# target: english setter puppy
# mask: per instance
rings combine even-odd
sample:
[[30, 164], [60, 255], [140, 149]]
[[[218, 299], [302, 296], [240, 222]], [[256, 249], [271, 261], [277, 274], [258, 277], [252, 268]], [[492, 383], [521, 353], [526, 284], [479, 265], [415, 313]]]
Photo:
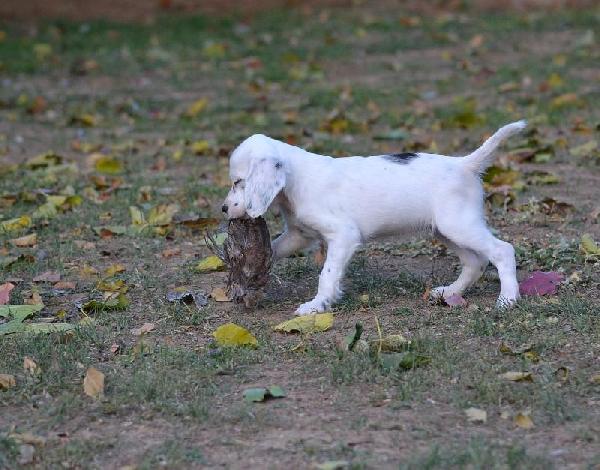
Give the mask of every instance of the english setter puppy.
[[327, 256], [318, 283], [318, 291], [314, 299], [299, 306], [296, 313], [301, 315], [325, 311], [342, 295], [340, 284], [346, 267], [357, 247], [373, 238], [424, 229], [429, 230], [457, 254], [462, 264], [462, 270], [457, 280], [449, 285], [435, 288], [431, 295], [447, 297], [461, 293], [480, 278], [489, 261], [498, 269], [501, 286], [497, 307], [511, 306], [519, 297], [514, 250], [512, 245], [493, 236], [485, 222], [481, 175], [494, 162], [494, 151], [506, 138], [521, 131], [526, 125], [525, 120], [503, 126], [470, 155], [459, 158], [427, 153], [404, 153], [366, 157], [359, 156], [336, 158], [315, 154], [259, 134], [247, 138], [233, 152], [230, 159], [230, 175], [232, 186], [221, 208], [229, 219], [248, 216], [254, 218], [263, 215], [271, 205], [278, 204], [285, 221], [285, 231], [272, 242], [274, 259], [286, 257], [308, 246], [315, 240], [323, 240], [327, 246]]

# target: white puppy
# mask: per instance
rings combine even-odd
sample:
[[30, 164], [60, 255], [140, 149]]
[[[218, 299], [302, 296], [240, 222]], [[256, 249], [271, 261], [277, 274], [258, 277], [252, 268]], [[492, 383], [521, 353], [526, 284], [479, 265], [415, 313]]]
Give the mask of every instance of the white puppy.
[[279, 259], [290, 255], [319, 239], [327, 243], [327, 257], [319, 277], [318, 292], [314, 299], [299, 306], [297, 315], [325, 311], [341, 296], [340, 284], [346, 267], [357, 247], [374, 237], [405, 233], [425, 228], [430, 230], [458, 255], [462, 264], [462, 270], [457, 280], [451, 284], [433, 289], [433, 295], [448, 297], [454, 294], [461, 294], [481, 276], [490, 260], [498, 269], [501, 286], [497, 307], [511, 306], [519, 297], [514, 250], [512, 245], [494, 237], [486, 225], [480, 176], [493, 161], [494, 152], [501, 142], [526, 127], [524, 120], [503, 126], [478, 149], [469, 155], [460, 158], [424, 153], [407, 153], [366, 157], [333, 158], [312, 153], [262, 135], [252, 135], [236, 148], [230, 159], [230, 177], [233, 184], [222, 209], [230, 219], [248, 216], [255, 218], [264, 214], [271, 204], [278, 204], [285, 219], [285, 232], [273, 241], [274, 258]]

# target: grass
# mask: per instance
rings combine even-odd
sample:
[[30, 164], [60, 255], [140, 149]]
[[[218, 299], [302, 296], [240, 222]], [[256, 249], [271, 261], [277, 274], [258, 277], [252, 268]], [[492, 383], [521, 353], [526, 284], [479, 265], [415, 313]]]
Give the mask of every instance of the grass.
[[[34, 467], [106, 468], [133, 464], [137, 468], [195, 468], [238, 465], [242, 455], [248, 465], [309, 467], [333, 460], [346, 460], [346, 468], [583, 468], [597, 466], [596, 382], [599, 335], [597, 261], [581, 252], [580, 237], [586, 231], [599, 241], [598, 225], [591, 220], [597, 177], [597, 153], [573, 156], [570, 149], [593, 139], [599, 118], [591, 71], [600, 57], [586, 35], [594, 28], [598, 11], [484, 14], [468, 7], [458, 15], [415, 15], [407, 11], [385, 12], [366, 4], [323, 17], [292, 9], [270, 11], [251, 17], [162, 16], [150, 25], [107, 22], [41, 22], [33, 34], [12, 23], [1, 24], [0, 69], [4, 86], [0, 90], [0, 222], [34, 212], [49, 194], [73, 193], [82, 196], [82, 205], [34, 220], [31, 228], [0, 235], [0, 257], [29, 255], [1, 270], [2, 277], [15, 280], [10, 302], [22, 303], [38, 290], [46, 307], [37, 318], [77, 323], [75, 335], [10, 335], [0, 339], [0, 373], [14, 375], [17, 385], [0, 393], [0, 449], [0, 468], [14, 468], [19, 458], [19, 432], [45, 436], [46, 446], [35, 446]], [[507, 162], [525, 175], [538, 170], [558, 173], [561, 182], [547, 187], [529, 181], [509, 207], [487, 206], [490, 222], [500, 237], [515, 244], [520, 278], [535, 270], [562, 271], [568, 279], [556, 296], [524, 300], [508, 313], [492, 307], [500, 285], [492, 266], [468, 293], [469, 307], [451, 309], [421, 300], [425, 288], [454, 280], [457, 260], [444, 248], [425, 237], [371, 244], [357, 253], [347, 271], [344, 296], [335, 307], [334, 327], [328, 332], [305, 336], [281, 335], [271, 329], [314, 293], [320, 269], [310, 253], [277, 263], [264, 301], [256, 310], [212, 301], [204, 308], [167, 302], [165, 294], [181, 285], [208, 293], [224, 283], [225, 273], [197, 274], [191, 268], [210, 251], [202, 243], [203, 233], [171, 222], [160, 236], [152, 230], [103, 238], [93, 228], [131, 225], [130, 205], [147, 213], [159, 204], [178, 204], [180, 214], [214, 217], [228, 188], [227, 157], [241, 139], [259, 131], [331, 156], [385, 153], [415, 149], [460, 155], [477, 146], [497, 125], [525, 117], [531, 122], [531, 132], [508, 143], [509, 150], [524, 147], [552, 154], [549, 163]], [[386, 367], [368, 354], [340, 350], [341, 341], [361, 322], [367, 339], [378, 338], [376, 319], [383, 334], [401, 334], [411, 341], [412, 352], [430, 358], [430, 362], [407, 370]], [[92, 323], [80, 325], [79, 301], [103, 295], [98, 281], [125, 281], [130, 305], [126, 310], [91, 313]], [[260, 341], [257, 349], [221, 349], [213, 343], [212, 331], [229, 320], [248, 328]], [[247, 405], [241, 397], [247, 387], [281, 385], [287, 398]], [[88, 366], [105, 373], [104, 397], [95, 401], [82, 392], [82, 380]], [[125, 164], [120, 175], [102, 175], [89, 163], [92, 152], [108, 153]], [[66, 166], [30, 170], [22, 162], [50, 148], [65, 157]], [[51, 283], [35, 283], [32, 278], [51, 269], [77, 286], [58, 292]], [[565, 217], [546, 214], [539, 202], [547, 196], [574, 205]], [[18, 249], [9, 240], [36, 231], [38, 246]], [[487, 411], [487, 423], [469, 423], [463, 411], [471, 406]], [[531, 371], [533, 382], [508, 382], [499, 375], [509, 371]], [[522, 430], [513, 421], [518, 412], [529, 412], [536, 427]], [[208, 106], [195, 117], [185, 117], [187, 106], [204, 97]], [[140, 338], [130, 331], [149, 321], [156, 329]], [[25, 356], [37, 362], [39, 373], [31, 374], [22, 368]], [[556, 107], [551, 100], [571, 92], [578, 99]], [[279, 217], [267, 217], [272, 235], [283, 230]], [[208, 141], [206, 154], [196, 156], [192, 142]], [[106, 269], [119, 262], [126, 270], [106, 279]], [[91, 127], [80, 123], [85, 112], [93, 116]], [[46, 101], [39, 111], [34, 107], [38, 96]], [[502, 353], [503, 342], [517, 353]]]

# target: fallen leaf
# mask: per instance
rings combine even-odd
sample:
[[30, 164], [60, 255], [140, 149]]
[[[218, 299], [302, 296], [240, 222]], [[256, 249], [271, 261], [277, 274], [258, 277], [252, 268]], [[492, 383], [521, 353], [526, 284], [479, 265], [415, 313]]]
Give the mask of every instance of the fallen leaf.
[[26, 215], [0, 222], [0, 234], [4, 233], [8, 233], [15, 232], [22, 230], [31, 226], [32, 222], [32, 218]]
[[369, 342], [369, 346], [371, 351], [382, 352], [401, 352], [405, 350], [410, 343], [403, 335], [399, 334], [393, 334]]
[[43, 309], [44, 305], [2, 305], [0, 308], [0, 317], [9, 319], [7, 323], [0, 324], [0, 335], [15, 333], [25, 331], [26, 325], [22, 322], [35, 313]]
[[75, 289], [76, 285], [76, 283], [75, 282], [67, 281], [60, 281], [53, 285], [54, 290], [55, 289], [60, 290], [70, 290]]
[[581, 251], [586, 255], [586, 258], [591, 258], [600, 257], [600, 246], [596, 243], [591, 234], [587, 233], [582, 235], [579, 246]]
[[63, 163], [63, 157], [51, 151], [36, 156], [29, 159], [25, 162], [26, 168], [34, 170], [42, 168], [47, 168], [53, 166], [57, 166]]
[[38, 371], [38, 367], [34, 360], [27, 356], [24, 357], [23, 366], [24, 370], [32, 375], [33, 375]]
[[195, 271], [202, 273], [217, 271], [221, 271], [225, 269], [225, 265], [223, 261], [218, 257], [213, 255], [205, 258], [198, 263], [195, 268]]
[[590, 140], [590, 141], [572, 148], [568, 151], [572, 156], [580, 158], [585, 157], [589, 157], [598, 147], [598, 142], [595, 140]]
[[79, 307], [82, 312], [87, 314], [92, 312], [105, 311], [112, 311], [125, 310], [129, 305], [129, 301], [122, 292], [117, 295], [107, 300], [100, 300], [92, 299], [87, 302], [80, 305]]
[[45, 437], [36, 435], [30, 432], [19, 433], [11, 432], [8, 437], [18, 442], [18, 443], [35, 445], [36, 446], [44, 446], [48, 440]]
[[181, 253], [181, 249], [176, 247], [174, 248], [168, 248], [164, 250], [160, 253], [163, 258], [168, 258], [179, 255]]
[[19, 457], [17, 461], [20, 466], [27, 466], [34, 462], [35, 449], [33, 445], [25, 444], [19, 446]]
[[217, 343], [221, 346], [244, 346], [248, 345], [253, 346], [257, 346], [259, 341], [246, 329], [233, 323], [227, 323], [219, 327], [214, 331], [213, 335]]
[[325, 313], [299, 316], [287, 321], [285, 321], [273, 327], [273, 330], [288, 333], [296, 332], [301, 333], [306, 333], [323, 332], [329, 330], [333, 324], [333, 313]]
[[594, 384], [600, 384], [600, 373], [596, 373], [598, 374], [593, 374], [590, 378], [590, 382]]
[[582, 102], [576, 93], [565, 93], [553, 99], [550, 104], [552, 108], [562, 108], [570, 106], [581, 106]]
[[143, 213], [138, 207], [134, 206], [130, 206], [129, 208], [130, 216], [132, 221], [132, 225], [139, 226], [144, 226], [146, 225], [146, 221]]
[[379, 355], [380, 364], [383, 369], [388, 372], [392, 372], [399, 369], [408, 370], [428, 364], [431, 362], [431, 358], [427, 356], [408, 351], [409, 352], [397, 353], [383, 353]]
[[208, 100], [204, 98], [200, 98], [189, 105], [184, 114], [187, 118], [193, 118], [202, 112], [206, 108], [208, 104]]
[[116, 175], [121, 174], [124, 170], [124, 165], [122, 161], [112, 156], [108, 155], [103, 155], [91, 154], [97, 156], [94, 159], [94, 169], [100, 173], [112, 175]]
[[104, 390], [104, 381], [105, 377], [103, 373], [99, 371], [93, 367], [89, 367], [86, 372], [83, 383], [84, 393], [89, 396], [96, 399], [102, 397]]
[[148, 212], [147, 217], [147, 222], [152, 225], [159, 226], [169, 225], [172, 221], [174, 215], [178, 212], [180, 208], [178, 204], [161, 204], [154, 207]]
[[533, 382], [533, 375], [529, 372], [518, 372], [510, 371], [499, 375], [499, 377], [505, 380], [516, 382]]
[[0, 390], [6, 390], [16, 385], [15, 377], [13, 375], [7, 374], [0, 374]]
[[36, 246], [37, 242], [37, 233], [33, 233], [21, 237], [9, 240], [12, 245], [19, 248]]
[[119, 263], [115, 263], [117, 264], [113, 264], [106, 269], [104, 273], [106, 277], [112, 277], [119, 273], [125, 272], [126, 270], [125, 266]]
[[268, 399], [275, 398], [282, 398], [286, 396], [285, 391], [279, 386], [275, 385], [267, 388], [259, 387], [261, 388], [250, 388], [243, 391], [243, 397], [246, 402], [262, 402]]
[[459, 307], [463, 307], [467, 306], [467, 302], [463, 297], [458, 294], [454, 294], [448, 297], [444, 297], [444, 302], [449, 306], [454, 307], [458, 306]]
[[487, 411], [472, 407], [465, 410], [464, 410], [468, 420], [472, 422], [478, 422], [485, 423], [487, 420]]
[[221, 287], [217, 287], [212, 290], [212, 291], [210, 295], [216, 302], [229, 302], [232, 300], [228, 295], [225, 288]]
[[520, 413], [519, 413], [515, 415], [514, 422], [518, 427], [525, 429], [530, 429], [534, 427], [534, 424], [531, 418], [528, 414]]
[[33, 278], [33, 282], [42, 282], [55, 283], [59, 281], [60, 281], [60, 275], [58, 272], [54, 271], [47, 271]]
[[144, 323], [140, 328], [136, 328], [130, 331], [136, 336], [140, 336], [144, 334], [146, 334], [154, 330], [155, 328], [155, 324], [153, 323]]
[[527, 296], [555, 294], [560, 284], [564, 279], [564, 275], [557, 272], [547, 272], [535, 271], [526, 279], [519, 284], [519, 288], [521, 295]]
[[3, 305], [8, 304], [10, 297], [10, 292], [14, 289], [15, 285], [9, 282], [0, 285], [0, 305]]

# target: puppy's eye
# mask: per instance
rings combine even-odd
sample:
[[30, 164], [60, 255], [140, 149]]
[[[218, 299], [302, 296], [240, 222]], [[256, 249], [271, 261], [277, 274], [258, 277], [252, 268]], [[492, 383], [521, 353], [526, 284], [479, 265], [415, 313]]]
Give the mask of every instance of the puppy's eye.
[[242, 181], [243, 180], [239, 179], [235, 181], [234, 181], [233, 185], [235, 186], [242, 182]]

